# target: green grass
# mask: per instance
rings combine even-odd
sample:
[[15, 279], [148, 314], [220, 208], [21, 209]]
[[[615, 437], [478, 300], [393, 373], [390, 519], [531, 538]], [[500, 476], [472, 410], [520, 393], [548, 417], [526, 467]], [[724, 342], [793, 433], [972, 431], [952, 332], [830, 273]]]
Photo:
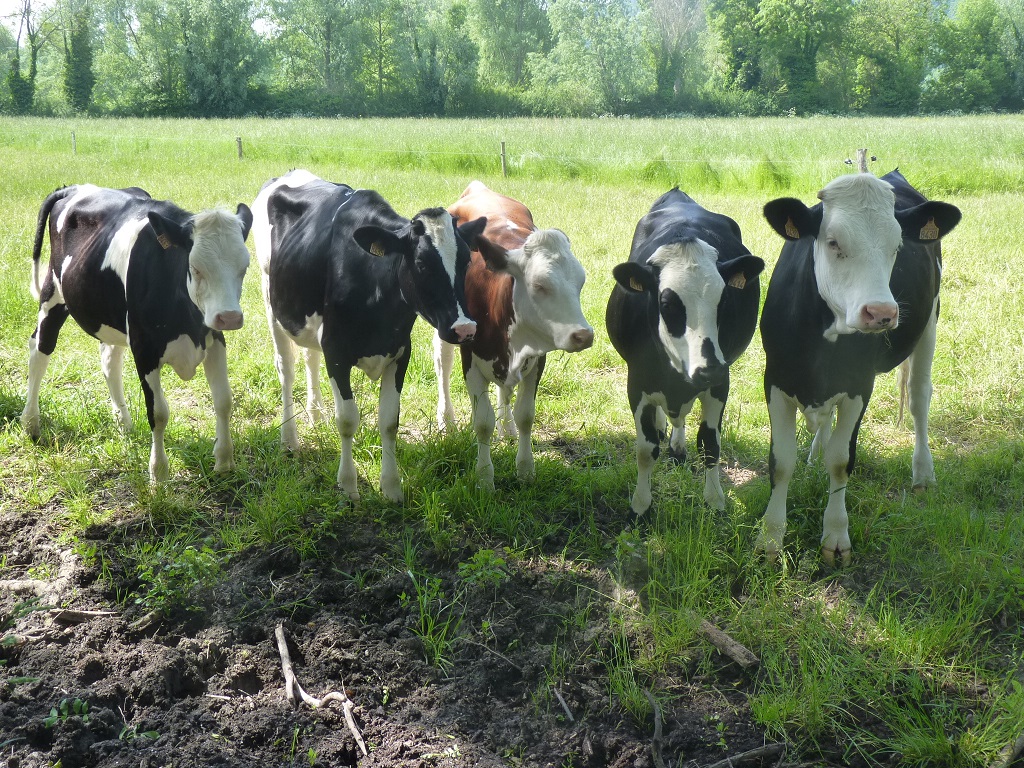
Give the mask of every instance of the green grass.
[[[9, 513], [51, 517], [55, 537], [73, 540], [90, 525], [117, 521], [139, 531], [140, 540], [104, 543], [99, 553], [145, 602], [168, 602], [208, 583], [232, 556], [251, 547], [282, 548], [312, 559], [356, 516], [370, 516], [392, 539], [395, 567], [416, 573], [425, 639], [438, 638], [435, 656], [445, 660], [459, 610], [436, 595], [411, 543], [443, 562], [468, 542], [481, 551], [502, 547], [509, 571], [538, 558], [605, 570], [635, 595], [586, 612], [611, 611], [615, 637], [602, 656], [612, 702], [640, 720], [650, 713], [646, 693], [711, 671], [715, 658], [695, 633], [698, 617], [710, 618], [761, 655], [764, 664], [749, 682], [751, 708], [769, 737], [791, 740], [804, 755], [917, 765], [987, 765], [1021, 730], [1024, 527], [1024, 358], [1021, 354], [1024, 258], [1018, 236], [1024, 174], [1024, 122], [1008, 115], [949, 119], [362, 121], [345, 120], [217, 121], [0, 119], [0, 166], [8, 169], [0, 196], [0, 505]], [[283, 457], [278, 448], [279, 393], [255, 271], [247, 278], [243, 298], [247, 325], [228, 337], [238, 471], [222, 477], [212, 474], [212, 409], [202, 375], [186, 384], [164, 373], [172, 413], [167, 438], [173, 480], [160, 489], [148, 485], [149, 435], [132, 363], [124, 376], [136, 427], [127, 439], [114, 427], [99, 366], [97, 343], [68, 323], [42, 389], [43, 439], [33, 445], [18, 423], [36, 307], [28, 291], [31, 240], [39, 204], [56, 186], [87, 181], [107, 186], [138, 185], [191, 209], [253, 200], [263, 182], [296, 166], [353, 186], [377, 188], [404, 214], [454, 201], [473, 177], [528, 203], [539, 225], [564, 228], [588, 273], [583, 309], [598, 331], [594, 347], [582, 354], [550, 356], [537, 407], [537, 481], [523, 488], [515, 478], [513, 444], [495, 445], [496, 493], [490, 497], [474, 487], [475, 448], [468, 428], [441, 437], [433, 423], [436, 398], [428, 329], [419, 323], [402, 404], [399, 456], [407, 504], [392, 506], [376, 492], [380, 455], [376, 424], [376, 386], [357, 374], [353, 380], [362, 416], [356, 454], [364, 494], [358, 509], [341, 503], [334, 488], [339, 441], [331, 423], [300, 427], [303, 452]], [[816, 553], [828, 483], [820, 467], [798, 469], [790, 491], [789, 536], [780, 566], [766, 565], [752, 550], [754, 531], [767, 502], [768, 425], [761, 388], [763, 355], [757, 338], [733, 370], [733, 387], [725, 417], [722, 457], [737, 471], [726, 514], [714, 515], [700, 504], [702, 482], [689, 471], [658, 464], [654, 478], [655, 513], [649, 530], [624, 533], [634, 476], [632, 419], [625, 402], [625, 370], [602, 329], [613, 265], [626, 259], [634, 225], [653, 200], [676, 182], [705, 206], [736, 218], [749, 248], [772, 265], [782, 244], [759, 215], [765, 201], [780, 194], [812, 199], [861, 145], [877, 156], [876, 173], [898, 166], [924, 194], [960, 205], [965, 220], [944, 243], [944, 284], [930, 428], [939, 488], [925, 497], [909, 493], [912, 432], [896, 423], [895, 377], [880, 376], [861, 434], [857, 466], [848, 493], [855, 561], [840, 573], [823, 569]], [[465, 425], [469, 398], [456, 380], [455, 405]], [[510, 177], [501, 178], [497, 146], [506, 141]], [[573, 661], [553, 650], [552, 669]], [[175, 579], [151, 576], [169, 562]], [[236, 157], [235, 136], [243, 137], [244, 160]]]

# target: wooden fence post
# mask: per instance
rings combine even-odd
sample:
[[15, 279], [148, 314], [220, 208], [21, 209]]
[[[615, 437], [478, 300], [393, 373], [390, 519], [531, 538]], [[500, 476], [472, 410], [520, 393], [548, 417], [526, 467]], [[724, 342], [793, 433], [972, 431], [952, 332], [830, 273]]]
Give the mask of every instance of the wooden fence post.
[[507, 163], [506, 156], [505, 141], [500, 141], [500, 149], [501, 163], [502, 173], [503, 177], [507, 177]]
[[243, 159], [243, 152], [242, 137], [236, 137], [237, 153], [238, 159], [241, 160]]

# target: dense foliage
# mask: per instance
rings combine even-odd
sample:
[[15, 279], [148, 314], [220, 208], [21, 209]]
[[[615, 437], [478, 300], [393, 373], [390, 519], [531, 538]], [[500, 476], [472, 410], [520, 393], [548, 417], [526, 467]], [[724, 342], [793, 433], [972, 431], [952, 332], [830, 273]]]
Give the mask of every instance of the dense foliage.
[[9, 113], [210, 116], [261, 115], [511, 115], [866, 113], [883, 114], [1016, 110], [1024, 106], [1024, 0], [18, 0], [0, 33], [0, 110]]

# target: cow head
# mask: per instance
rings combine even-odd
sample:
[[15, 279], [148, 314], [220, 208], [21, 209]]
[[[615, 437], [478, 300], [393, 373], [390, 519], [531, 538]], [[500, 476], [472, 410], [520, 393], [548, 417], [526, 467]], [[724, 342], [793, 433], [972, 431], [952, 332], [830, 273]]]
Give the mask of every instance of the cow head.
[[475, 246], [486, 225], [486, 218], [480, 218], [457, 227], [451, 215], [442, 208], [423, 210], [397, 233], [374, 225], [361, 227], [352, 235], [358, 245], [372, 255], [398, 254], [402, 260], [399, 276], [403, 298], [436, 330], [445, 342], [460, 343], [472, 339], [476, 331], [476, 323], [467, 317], [464, 283], [470, 260], [470, 248]]
[[242, 327], [244, 319], [240, 303], [242, 284], [250, 259], [245, 240], [252, 224], [252, 214], [247, 205], [239, 203], [235, 215], [224, 209], [216, 209], [200, 212], [183, 226], [154, 212], [147, 214], [161, 247], [177, 246], [188, 252], [189, 268], [187, 278], [187, 288], [191, 299], [201, 312], [205, 326], [218, 331], [236, 330]]
[[539, 354], [557, 350], [576, 352], [591, 347], [595, 332], [584, 317], [579, 297], [585, 282], [585, 270], [572, 252], [568, 238], [561, 230], [553, 229], [532, 231], [521, 248], [509, 251], [483, 239], [478, 249], [490, 270], [511, 275], [514, 279], [513, 302], [516, 314], [516, 329], [529, 335], [524, 342]]
[[920, 243], [936, 241], [955, 227], [961, 217], [957, 207], [945, 203], [929, 201], [909, 209], [894, 211], [895, 196], [889, 183], [868, 173], [858, 173], [837, 178], [817, 194], [822, 203], [809, 209], [799, 200], [784, 198], [769, 202], [764, 209], [766, 218], [775, 230], [787, 240], [796, 241], [804, 237], [813, 237], [814, 270], [819, 293], [837, 319], [825, 336], [834, 339], [839, 335], [857, 332], [882, 332], [897, 328], [899, 321], [899, 309], [889, 286], [896, 255], [905, 239]]
[[762, 259], [747, 253], [726, 261], [718, 261], [718, 250], [699, 238], [693, 237], [660, 246], [644, 263], [628, 262], [617, 265], [612, 271], [618, 285], [628, 292], [645, 294], [658, 319], [658, 337], [671, 365], [701, 388], [712, 386], [722, 380], [729, 368], [719, 345], [719, 306], [727, 291], [741, 290], [764, 270], [764, 263]]

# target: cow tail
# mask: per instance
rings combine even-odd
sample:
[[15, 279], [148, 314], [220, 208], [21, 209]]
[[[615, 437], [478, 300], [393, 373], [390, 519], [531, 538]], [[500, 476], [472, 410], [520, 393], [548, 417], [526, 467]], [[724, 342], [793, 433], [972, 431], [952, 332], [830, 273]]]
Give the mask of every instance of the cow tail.
[[899, 394], [899, 406], [897, 422], [897, 426], [902, 426], [904, 418], [904, 414], [908, 403], [908, 383], [910, 371], [910, 359], [908, 358], [898, 366], [897, 373], [897, 379]]
[[73, 187], [64, 187], [50, 194], [45, 200], [39, 212], [32, 254], [33, 263], [30, 289], [34, 299], [39, 300], [41, 291], [41, 282], [39, 276], [39, 265], [43, 239], [51, 211], [55, 204], [66, 197], [73, 191]]

